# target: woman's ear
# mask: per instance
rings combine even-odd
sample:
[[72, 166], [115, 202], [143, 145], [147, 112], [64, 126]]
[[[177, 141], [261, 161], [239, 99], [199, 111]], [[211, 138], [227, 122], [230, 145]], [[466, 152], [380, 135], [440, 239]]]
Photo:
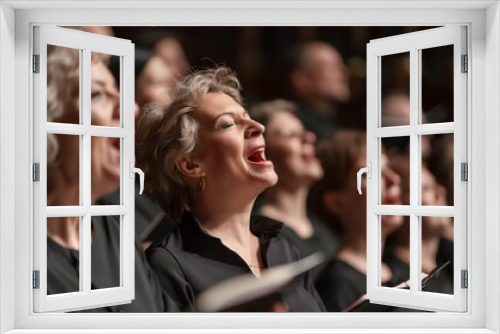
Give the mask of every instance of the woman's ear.
[[331, 190], [327, 190], [323, 195], [322, 199], [322, 203], [325, 209], [329, 212], [337, 216], [341, 216], [341, 214], [343, 207], [343, 202], [342, 197], [338, 192]]
[[182, 175], [195, 178], [198, 177], [206, 175], [203, 169], [191, 156], [187, 155], [177, 159], [175, 163], [177, 168]]

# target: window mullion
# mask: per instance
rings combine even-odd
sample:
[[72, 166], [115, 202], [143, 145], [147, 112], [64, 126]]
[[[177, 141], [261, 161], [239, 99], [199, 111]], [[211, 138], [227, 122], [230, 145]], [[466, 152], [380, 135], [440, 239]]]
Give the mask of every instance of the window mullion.
[[[418, 116], [420, 108], [420, 57], [418, 49], [414, 48], [410, 52], [410, 126], [412, 129], [410, 136], [410, 206], [415, 208], [419, 203], [419, 184], [420, 177], [418, 168], [419, 162], [419, 152], [418, 137], [413, 131], [419, 122]], [[421, 283], [419, 266], [420, 260], [420, 243], [418, 238], [419, 232], [419, 218], [411, 211], [410, 217], [410, 288], [412, 293], [416, 292]]]
[[[83, 217], [83, 230], [80, 236], [80, 280], [83, 280], [82, 286], [85, 293], [90, 293], [91, 289], [91, 216], [89, 210]], [[82, 54], [82, 74], [80, 77], [80, 81], [82, 89], [80, 97], [82, 124], [85, 127], [90, 127], [91, 123], [91, 50], [88, 48], [84, 48]], [[90, 209], [91, 203], [91, 134], [88, 132], [82, 136], [82, 157], [80, 161], [80, 168], [82, 171], [82, 205]]]

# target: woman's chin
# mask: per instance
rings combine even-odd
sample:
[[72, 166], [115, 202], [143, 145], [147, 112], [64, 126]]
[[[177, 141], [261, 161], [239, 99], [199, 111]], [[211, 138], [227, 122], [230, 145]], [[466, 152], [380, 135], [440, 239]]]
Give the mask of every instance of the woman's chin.
[[405, 219], [401, 216], [386, 216], [382, 221], [382, 226], [389, 234], [393, 232], [403, 225]]
[[273, 186], [277, 183], [278, 179], [278, 177], [276, 173], [272, 170], [265, 173], [262, 173], [254, 177], [255, 180], [258, 181], [259, 186], [262, 187], [262, 191], [263, 191], [268, 188]]

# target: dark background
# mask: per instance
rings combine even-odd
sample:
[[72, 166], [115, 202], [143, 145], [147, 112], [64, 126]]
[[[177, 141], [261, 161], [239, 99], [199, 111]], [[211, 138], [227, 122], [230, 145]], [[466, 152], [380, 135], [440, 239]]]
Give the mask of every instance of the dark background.
[[[247, 106], [259, 101], [280, 98], [294, 99], [289, 87], [284, 58], [289, 48], [299, 43], [311, 40], [320, 40], [330, 43], [339, 51], [351, 72], [351, 98], [349, 103], [339, 106], [337, 118], [344, 127], [366, 129], [366, 45], [370, 40], [428, 29], [434, 27], [297, 27], [288, 27], [113, 27], [116, 37], [129, 39], [138, 47], [152, 49], [158, 39], [168, 36], [173, 36], [179, 39], [185, 50], [189, 63], [195, 68], [212, 66], [216, 64], [223, 64], [236, 71], [243, 86], [243, 95]], [[437, 112], [430, 118], [440, 122], [452, 120], [453, 100], [453, 87], [450, 83], [449, 70], [443, 70], [445, 63], [449, 61], [449, 52], [444, 48], [437, 48], [430, 56], [424, 57], [423, 71], [432, 77], [423, 83], [423, 108], [426, 112], [437, 107]], [[397, 89], [409, 91], [409, 61], [394, 56], [394, 61], [389, 59], [383, 64], [389, 64], [390, 71], [383, 73], [382, 89]]]

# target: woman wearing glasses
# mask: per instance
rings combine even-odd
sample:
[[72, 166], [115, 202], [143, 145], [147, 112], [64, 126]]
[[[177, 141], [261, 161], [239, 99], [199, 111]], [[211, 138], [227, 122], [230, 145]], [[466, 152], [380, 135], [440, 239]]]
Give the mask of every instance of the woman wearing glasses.
[[[296, 105], [292, 102], [284, 100], [276, 100], [262, 103], [252, 108], [251, 113], [252, 118], [265, 126], [267, 130], [264, 134], [266, 142], [266, 155], [273, 163], [279, 179], [275, 186], [267, 189], [264, 195], [262, 204], [258, 209], [262, 215], [281, 221], [285, 224], [282, 230], [282, 235], [304, 256], [320, 251], [329, 256], [335, 251], [338, 245], [338, 237], [314, 215], [307, 210], [307, 197], [311, 186], [323, 177], [323, 169], [316, 155], [315, 147], [316, 137], [312, 132], [306, 130], [299, 118]], [[320, 271], [321, 265], [314, 270], [315, 277]]]

